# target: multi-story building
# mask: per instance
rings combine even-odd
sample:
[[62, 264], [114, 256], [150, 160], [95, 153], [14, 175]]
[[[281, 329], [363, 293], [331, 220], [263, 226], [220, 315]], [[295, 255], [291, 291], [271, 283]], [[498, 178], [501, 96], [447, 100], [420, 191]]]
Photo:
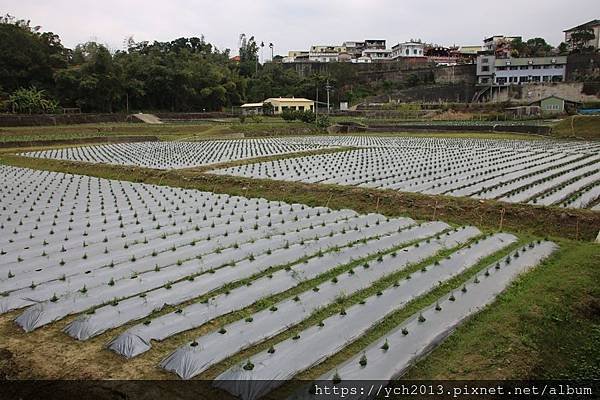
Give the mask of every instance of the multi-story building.
[[371, 60], [372, 61], [381, 61], [390, 60], [392, 51], [388, 49], [365, 49], [362, 53], [362, 57], [360, 58], [367, 58]]
[[364, 41], [365, 45], [365, 49], [377, 49], [384, 50], [387, 48], [386, 44], [386, 40], [382, 40], [378, 39], [374, 40], [375, 39], [368, 39]]
[[289, 51], [287, 56], [282, 59], [282, 62], [286, 63], [304, 61], [308, 61], [309, 56], [309, 52], [307, 51]]
[[596, 19], [586, 23], [572, 28], [564, 31], [565, 35], [565, 42], [571, 49], [574, 47], [572, 42], [571, 35], [575, 32], [585, 30], [591, 31], [594, 35], [594, 38], [588, 41], [583, 47], [590, 47], [596, 49], [600, 49], [600, 20]]
[[512, 36], [496, 35], [484, 39], [482, 51], [490, 53], [495, 55], [498, 57], [509, 57], [512, 49], [510, 44], [517, 39], [521, 40], [522, 38], [519, 36]]
[[410, 42], [399, 43], [392, 47], [391, 54], [391, 58], [395, 59], [407, 57], [424, 57], [424, 44], [419, 42], [409, 41]]
[[499, 86], [513, 85], [518, 85], [530, 83], [538, 83], [561, 82], [565, 80], [567, 59], [567, 56], [542, 57], [520, 58], [499, 58], [493, 55], [480, 54], [477, 59], [477, 71], [478, 83], [482, 85]]
[[345, 54], [347, 51], [345, 46], [327, 45], [316, 45], [311, 47], [308, 57], [309, 61], [316, 62], [335, 62], [339, 61], [340, 54]]
[[358, 58], [362, 56], [362, 52], [366, 47], [366, 45], [364, 41], [347, 41], [343, 43], [343, 45], [346, 49], [347, 53], [353, 58]]

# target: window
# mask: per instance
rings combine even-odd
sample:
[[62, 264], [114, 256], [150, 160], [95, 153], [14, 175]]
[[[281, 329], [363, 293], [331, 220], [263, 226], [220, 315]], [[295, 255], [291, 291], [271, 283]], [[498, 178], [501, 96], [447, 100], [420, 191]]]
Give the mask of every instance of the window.
[[530, 67], [526, 66], [520, 66], [519, 69], [522, 70], [526, 70]]
[[504, 66], [500, 66], [496, 68], [498, 69], [497, 70], [503, 71], [507, 69], [508, 68]]
[[406, 53], [405, 51], [406, 55], [410, 55], [410, 50], [408, 49], [406, 49]]
[[531, 78], [531, 82], [539, 82], [541, 81], [541, 77], [539, 76], [532, 76]]
[[549, 76], [543, 76], [542, 80], [544, 81], [542, 82], [549, 82], [551, 77]]
[[534, 64], [533, 69], [541, 69], [541, 66], [539, 65], [535, 65]]
[[562, 82], [563, 80], [562, 76], [553, 76], [552, 78], [552, 82]]
[[516, 66], [512, 66], [508, 68], [511, 70], [518, 70], [518, 67]]
[[543, 67], [544, 69], [548, 69], [552, 68], [552, 65], [544, 65]]
[[505, 85], [507, 82], [507, 78], [505, 77], [498, 77], [500, 78], [496, 78], [496, 83], [501, 85]]
[[415, 55], [419, 54], [418, 53], [417, 49], [413, 49], [413, 54]]
[[527, 83], [529, 81], [529, 77], [527, 77], [523, 76], [519, 78], [519, 83]]
[[559, 69], [563, 69], [564, 67], [564, 65], [560, 64], [554, 66], [556, 67], [554, 68]]
[[482, 72], [489, 72], [489, 66], [482, 66], [481, 69]]
[[518, 78], [516, 77], [510, 77], [509, 81], [512, 83], [516, 83], [518, 82]]
[[487, 58], [482, 58], [482, 63], [485, 64], [489, 63], [489, 59]]

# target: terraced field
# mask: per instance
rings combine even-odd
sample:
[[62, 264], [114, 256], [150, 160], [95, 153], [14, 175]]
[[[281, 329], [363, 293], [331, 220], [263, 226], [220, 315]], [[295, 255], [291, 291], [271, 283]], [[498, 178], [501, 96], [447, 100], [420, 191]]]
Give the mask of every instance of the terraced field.
[[[163, 357], [158, 366], [185, 379], [217, 377], [216, 385], [244, 399], [254, 399], [338, 353], [384, 321], [380, 337], [324, 377], [341, 381], [375, 375], [389, 379], [399, 375], [417, 358], [467, 318], [494, 300], [516, 277], [550, 256], [557, 247], [549, 241], [526, 241], [508, 233], [484, 234], [473, 226], [454, 227], [439, 221], [419, 223], [409, 218], [387, 218], [378, 214], [361, 215], [351, 210], [339, 210], [99, 178], [0, 166], [2, 181], [0, 240], [0, 313], [17, 312], [16, 323], [25, 333], [56, 324], [75, 340], [83, 341], [101, 337], [111, 351], [128, 358], [146, 357], [154, 344], [205, 328], [204, 332]], [[453, 286], [443, 297], [408, 320], [395, 320], [392, 314], [447, 282]], [[231, 322], [206, 331], [211, 322], [225, 315], [233, 316]], [[231, 378], [241, 383], [235, 387], [227, 386]], [[236, 362], [240, 352], [251, 354]], [[116, 336], [113, 329], [128, 326]]]

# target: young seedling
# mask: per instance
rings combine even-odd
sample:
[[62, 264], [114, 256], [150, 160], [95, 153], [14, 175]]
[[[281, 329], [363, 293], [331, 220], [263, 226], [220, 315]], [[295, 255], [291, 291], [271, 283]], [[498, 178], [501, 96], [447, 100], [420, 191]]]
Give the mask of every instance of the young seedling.
[[250, 371], [254, 369], [254, 365], [250, 360], [246, 360], [248, 361], [244, 364], [243, 369], [247, 371]]
[[333, 384], [337, 384], [341, 383], [342, 380], [337, 370], [336, 371], [332, 378], [332, 382]]
[[361, 367], [365, 367], [367, 364], [367, 360], [366, 353], [363, 353], [359, 361], [359, 363]]
[[384, 343], [380, 348], [384, 351], [387, 351], [389, 348], [389, 344], [387, 338]]

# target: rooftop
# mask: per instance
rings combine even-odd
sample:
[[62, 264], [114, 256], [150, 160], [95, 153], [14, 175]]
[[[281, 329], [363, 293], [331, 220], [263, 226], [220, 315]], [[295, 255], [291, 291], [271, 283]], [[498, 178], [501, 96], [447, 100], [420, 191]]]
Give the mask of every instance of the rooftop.
[[570, 32], [583, 29], [592, 28], [596, 26], [600, 25], [600, 21], [599, 19], [595, 19], [588, 22], [578, 26], [566, 30], [563, 32]]

